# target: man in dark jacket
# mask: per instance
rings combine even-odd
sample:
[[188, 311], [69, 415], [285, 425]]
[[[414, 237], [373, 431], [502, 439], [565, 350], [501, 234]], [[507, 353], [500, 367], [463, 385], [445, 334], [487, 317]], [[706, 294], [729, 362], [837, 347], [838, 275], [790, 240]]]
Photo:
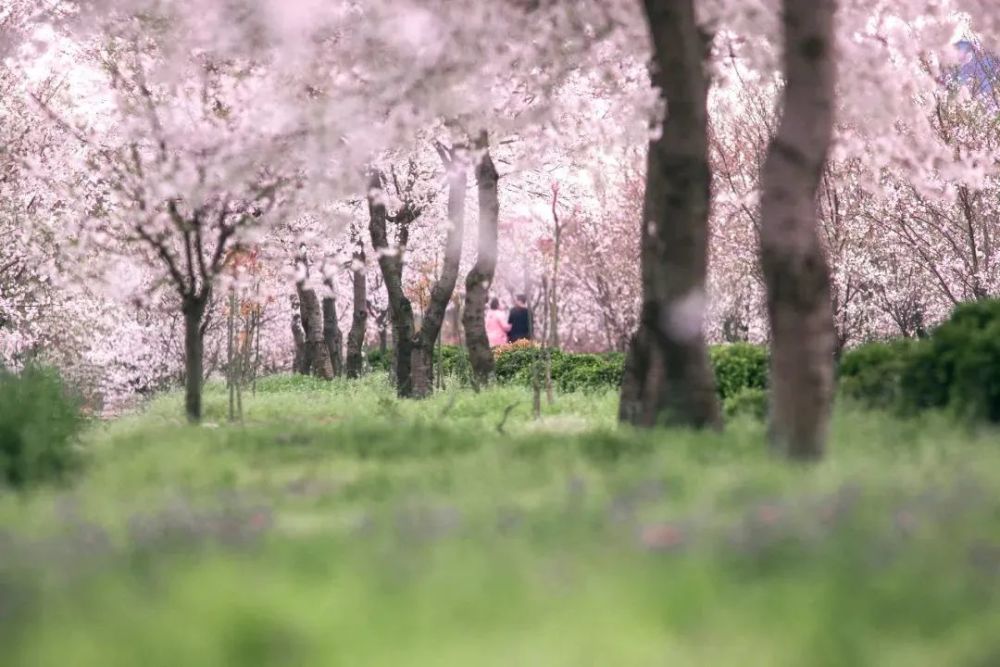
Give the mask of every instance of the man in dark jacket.
[[530, 311], [527, 307], [527, 297], [521, 293], [515, 296], [515, 306], [509, 310], [508, 322], [511, 327], [508, 336], [511, 343], [524, 339], [532, 339], [532, 328], [531, 315]]

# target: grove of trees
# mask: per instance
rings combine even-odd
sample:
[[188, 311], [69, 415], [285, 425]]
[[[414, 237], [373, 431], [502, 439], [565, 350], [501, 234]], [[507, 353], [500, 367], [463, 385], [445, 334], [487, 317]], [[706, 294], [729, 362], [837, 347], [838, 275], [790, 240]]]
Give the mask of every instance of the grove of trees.
[[95, 409], [114, 410], [141, 395], [184, 383], [188, 419], [200, 420], [202, 383], [211, 376], [233, 378], [234, 349], [256, 373], [286, 371], [353, 378], [365, 372], [365, 351], [391, 348], [394, 382], [400, 398], [424, 398], [435, 390], [434, 348], [444, 342], [466, 346], [475, 388], [490, 383], [494, 360], [483, 321], [489, 299], [525, 294], [535, 313], [536, 339], [569, 350], [626, 352], [619, 418], [636, 426], [723, 427], [723, 420], [707, 352], [708, 342], [752, 341], [770, 348], [770, 438], [777, 451], [803, 461], [822, 457], [833, 398], [835, 359], [850, 345], [891, 336], [920, 337], [960, 302], [1000, 296], [999, 91], [992, 80], [1000, 21], [988, 0], [284, 0], [7, 0], [0, 9], [0, 359], [9, 367], [42, 357], [88, 391]]

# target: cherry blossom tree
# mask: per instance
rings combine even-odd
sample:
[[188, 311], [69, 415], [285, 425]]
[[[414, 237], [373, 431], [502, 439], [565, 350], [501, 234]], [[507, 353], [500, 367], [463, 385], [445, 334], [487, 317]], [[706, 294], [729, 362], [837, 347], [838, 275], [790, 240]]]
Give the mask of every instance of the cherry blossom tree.
[[206, 313], [229, 252], [249, 239], [248, 233], [273, 213], [281, 195], [290, 192], [296, 179], [295, 167], [274, 158], [287, 151], [296, 133], [280, 123], [268, 123], [254, 111], [253, 100], [264, 91], [265, 78], [254, 63], [220, 63], [207, 54], [190, 58], [185, 69], [177, 72], [177, 60], [167, 65], [157, 46], [144, 36], [154, 27], [135, 21], [107, 24], [104, 38], [95, 51], [95, 65], [103, 70], [110, 99], [114, 104], [99, 124], [64, 119], [52, 107], [45, 107], [51, 118], [68, 134], [86, 146], [90, 177], [82, 182], [95, 202], [81, 222], [78, 252], [129, 253], [160, 273], [162, 282], [175, 292], [184, 320], [184, 354], [186, 361], [186, 413], [192, 422], [200, 419]]

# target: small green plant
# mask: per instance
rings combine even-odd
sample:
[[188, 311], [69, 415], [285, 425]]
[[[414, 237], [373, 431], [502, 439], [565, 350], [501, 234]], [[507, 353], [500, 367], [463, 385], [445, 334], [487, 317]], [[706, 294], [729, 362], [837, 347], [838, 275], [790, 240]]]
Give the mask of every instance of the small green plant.
[[37, 482], [56, 481], [64, 478], [78, 463], [73, 441], [83, 422], [79, 399], [69, 391], [56, 370], [36, 365], [28, 365], [20, 374], [0, 369], [0, 483], [16, 488], [22, 488]]

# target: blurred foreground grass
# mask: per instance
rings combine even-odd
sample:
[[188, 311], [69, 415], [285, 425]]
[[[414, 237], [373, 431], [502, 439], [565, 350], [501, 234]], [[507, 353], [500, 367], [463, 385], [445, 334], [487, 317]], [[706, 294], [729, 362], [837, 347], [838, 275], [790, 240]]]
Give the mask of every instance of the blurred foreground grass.
[[205, 427], [184, 425], [179, 396], [165, 396], [140, 414], [90, 428], [83, 444], [87, 467], [72, 487], [0, 496], [0, 664], [88, 667], [206, 665], [744, 665], [969, 665], [1000, 665], [1000, 434], [962, 431], [936, 415], [906, 422], [844, 408], [837, 414], [830, 459], [813, 469], [790, 466], [766, 455], [763, 426], [750, 420], [732, 423], [725, 434], [638, 433], [615, 426], [615, 395], [561, 394], [539, 422], [530, 418], [530, 394], [514, 386], [476, 394], [456, 388], [423, 402], [399, 403], [383, 379], [324, 384], [305, 378], [274, 377], [261, 381], [256, 398], [247, 397], [245, 425], [226, 425], [222, 388], [210, 387]]

